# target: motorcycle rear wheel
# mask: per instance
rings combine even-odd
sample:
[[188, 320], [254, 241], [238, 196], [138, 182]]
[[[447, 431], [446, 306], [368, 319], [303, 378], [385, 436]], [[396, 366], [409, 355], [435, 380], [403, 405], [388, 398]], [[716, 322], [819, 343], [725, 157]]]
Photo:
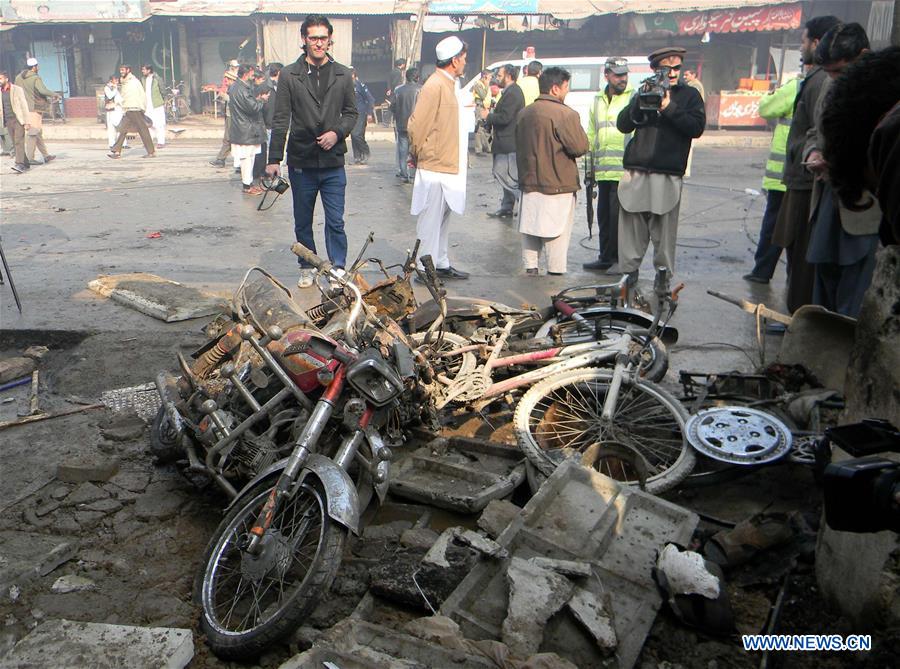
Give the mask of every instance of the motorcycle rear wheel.
[[265, 536], [262, 551], [258, 556], [251, 556], [241, 549], [258, 514], [274, 486], [275, 479], [264, 480], [242, 496], [220, 524], [205, 551], [202, 570], [195, 579], [194, 596], [201, 609], [200, 628], [213, 652], [222, 659], [239, 660], [258, 656], [272, 643], [291, 634], [315, 608], [330, 587], [339, 568], [348, 530], [328, 517], [325, 493], [319, 481], [310, 475], [298, 488], [294, 496], [282, 504]]
[[177, 440], [177, 434], [170, 424], [170, 420], [164, 407], [160, 407], [150, 427], [150, 447], [159, 464], [166, 464], [174, 462], [183, 457], [183, 452]]

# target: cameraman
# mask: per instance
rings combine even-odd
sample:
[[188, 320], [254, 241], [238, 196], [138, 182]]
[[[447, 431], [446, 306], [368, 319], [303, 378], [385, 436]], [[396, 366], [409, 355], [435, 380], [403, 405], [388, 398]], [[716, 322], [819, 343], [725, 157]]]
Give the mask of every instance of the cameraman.
[[[618, 187], [620, 209], [619, 222], [619, 263], [622, 272], [628, 274], [630, 285], [635, 284], [643, 257], [652, 238], [654, 246], [654, 266], [674, 270], [677, 227], [683, 178], [692, 140], [702, 135], [706, 121], [704, 105], [698, 90], [683, 84], [679, 79], [685, 48], [667, 47], [655, 51], [647, 57], [656, 76], [644, 82], [628, 106], [619, 113], [616, 125], [620, 133], [635, 133], [625, 150], [623, 165], [625, 170]], [[657, 109], [643, 109], [655, 95], [661, 98]]]

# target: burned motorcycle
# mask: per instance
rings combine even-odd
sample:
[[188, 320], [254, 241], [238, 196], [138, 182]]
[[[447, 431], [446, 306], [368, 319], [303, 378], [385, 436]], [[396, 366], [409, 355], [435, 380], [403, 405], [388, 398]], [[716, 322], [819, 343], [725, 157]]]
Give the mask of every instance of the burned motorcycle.
[[[233, 323], [202, 351], [191, 366], [180, 355], [181, 377], [161, 373], [156, 382], [164, 404], [154, 425], [154, 444], [163, 456], [180, 449], [190, 469], [213, 479], [232, 499], [225, 516], [208, 545], [195, 584], [195, 598], [201, 607], [200, 627], [213, 651], [222, 658], [235, 659], [257, 656], [267, 645], [293, 631], [326, 593], [338, 569], [349, 532], [360, 533], [359, 518], [374, 493], [380, 501], [387, 492], [391, 452], [381, 435], [401, 396], [425, 403], [417, 394], [421, 368], [398, 325], [365, 303], [358, 286], [298, 243], [291, 249], [347, 294], [351, 306], [335, 336], [325, 335], [293, 301], [289, 291], [261, 268], [249, 269], [234, 296]], [[251, 478], [239, 491], [234, 485]]]

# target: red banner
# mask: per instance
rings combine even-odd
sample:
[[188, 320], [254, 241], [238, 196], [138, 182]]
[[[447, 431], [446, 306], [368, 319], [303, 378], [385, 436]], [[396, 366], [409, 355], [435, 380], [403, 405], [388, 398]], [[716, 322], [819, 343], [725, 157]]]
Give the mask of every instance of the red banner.
[[727, 9], [677, 14], [678, 33], [688, 35], [701, 35], [706, 32], [715, 33], [790, 30], [797, 29], [801, 27], [802, 9], [799, 3], [753, 8]]

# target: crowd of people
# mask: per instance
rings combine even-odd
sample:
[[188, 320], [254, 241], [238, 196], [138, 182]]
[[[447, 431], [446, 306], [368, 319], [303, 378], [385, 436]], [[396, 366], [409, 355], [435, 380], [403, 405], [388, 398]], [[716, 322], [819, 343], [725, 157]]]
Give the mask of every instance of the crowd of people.
[[[768, 195], [753, 268], [743, 279], [767, 285], [771, 280], [783, 249], [787, 259], [787, 307], [792, 314], [805, 305], [814, 304], [854, 318], [859, 314], [864, 294], [872, 281], [878, 244], [895, 244], [898, 240], [896, 194], [898, 188], [897, 107], [900, 95], [900, 49], [894, 47], [873, 54], [864, 28], [857, 23], [844, 23], [834, 16], [819, 16], [805, 22], [801, 52], [804, 69], [803, 77], [787, 82], [764, 98], [760, 105], [760, 114], [777, 122], [763, 183]], [[784, 331], [782, 325], [770, 324], [770, 332]]]
[[[521, 69], [511, 64], [484, 71], [469, 92], [460, 86], [467, 63], [467, 44], [454, 35], [439, 41], [435, 51], [435, 72], [422, 84], [419, 69], [395, 60], [386, 96], [394, 122], [397, 179], [413, 184], [410, 206], [422, 255], [430, 255], [442, 279], [466, 279], [470, 274], [452, 265], [449, 256], [450, 215], [465, 213], [469, 136], [473, 132], [475, 155], [492, 154], [492, 175], [501, 188], [499, 208], [488, 217], [514, 220], [521, 235], [523, 272], [528, 276], [539, 276], [542, 255], [549, 275], [565, 274], [582, 164], [588, 199], [595, 192], [599, 247], [597, 260], [582, 265], [588, 271], [625, 274], [633, 284], [651, 241], [654, 264], [673, 271], [683, 180], [689, 174], [693, 142], [706, 126], [705, 92], [695, 70], [684, 67], [685, 49], [667, 46], [648, 55], [652, 70], [667, 81], [654, 106], [630, 84], [627, 58], [609, 58], [604, 65], [605, 86], [594, 96], [585, 133], [576, 112], [565, 104], [571, 73], [533, 61]], [[776, 124], [763, 179], [766, 206], [749, 282], [769, 284], [784, 249], [787, 261], [787, 304], [791, 313], [808, 303], [855, 317], [872, 276], [876, 247], [898, 240], [898, 90], [900, 86], [900, 47], [872, 53], [863, 27], [825, 15], [806, 22], [802, 38], [803, 76], [786, 82], [760, 101], [760, 115]], [[343, 269], [348, 248], [344, 225], [347, 139], [356, 165], [368, 163], [367, 124], [374, 121], [375, 99], [354, 70], [332, 59], [333, 27], [326, 16], [310, 15], [301, 25], [302, 55], [288, 67], [274, 62], [264, 68], [231, 60], [216, 93], [225, 103], [225, 127], [220, 150], [210, 164], [223, 169], [229, 155], [247, 196], [265, 193], [264, 180], [287, 174], [292, 190], [295, 239], [316, 251], [312, 222], [316, 200], [321, 197], [325, 215], [325, 248], [330, 262]], [[124, 64], [105, 87], [109, 158], [120, 159], [129, 133], [139, 135], [149, 158], [165, 145], [166, 125], [162, 86], [151, 65], [142, 66], [140, 79]], [[14, 81], [0, 71], [0, 112], [17, 173], [35, 164], [35, 149], [52, 161], [41, 136], [40, 113], [57, 97], [41, 80], [33, 57]], [[313, 270], [300, 260], [299, 288], [313, 285]]]

